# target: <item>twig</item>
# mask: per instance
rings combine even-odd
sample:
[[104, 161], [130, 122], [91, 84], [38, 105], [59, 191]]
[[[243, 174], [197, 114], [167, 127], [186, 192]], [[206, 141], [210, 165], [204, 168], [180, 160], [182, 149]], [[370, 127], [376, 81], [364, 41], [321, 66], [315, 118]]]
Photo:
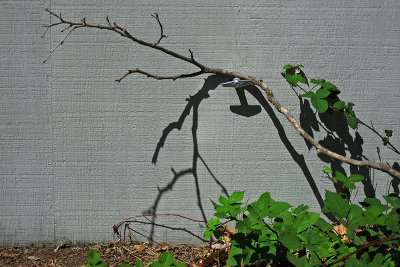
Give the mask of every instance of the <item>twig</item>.
[[161, 41], [164, 38], [168, 38], [166, 37], [168, 36], [164, 35], [163, 26], [159, 18], [159, 15], [156, 13], [152, 14], [152, 17], [155, 18], [159, 25], [160, 29], [160, 37], [156, 43], [155, 42], [153, 46], [157, 46]]
[[[130, 228], [129, 223], [134, 223], [142, 224], [147, 225], [153, 225], [157, 227], [160, 227], [165, 228], [171, 230], [178, 231], [182, 231], [187, 233], [195, 237], [204, 242], [206, 242], [208, 241], [198, 235], [187, 229], [183, 227], [175, 227], [157, 223], [153, 222], [149, 221], [151, 222], [136, 220], [131, 220], [129, 221], [130, 222], [124, 225], [127, 225], [126, 228], [136, 233], [142, 235], [140, 236], [146, 237], [145, 235], [135, 230], [131, 227]], [[154, 242], [155, 242], [155, 240], [151, 240]]]
[[[241, 72], [228, 70], [220, 68], [213, 68], [205, 66], [194, 59], [193, 52], [189, 49], [190, 57], [188, 57], [156, 44], [142, 40], [130, 34], [126, 29], [119, 26], [115, 22], [111, 24], [107, 18], [107, 25], [89, 23], [84, 20], [77, 22], [68, 21], [62, 18], [61, 14], [59, 15], [51, 11], [46, 9], [51, 15], [59, 19], [59, 22], [48, 25], [47, 28], [49, 28], [64, 24], [71, 27], [81, 27], [94, 28], [112, 31], [136, 43], [159, 51], [193, 65], [199, 68], [199, 71], [188, 74], [182, 74], [174, 76], [160, 76], [136, 69], [135, 72], [144, 74], [152, 78], [169, 79], [175, 80], [174, 79], [198, 76], [202, 74], [219, 74], [249, 80], [256, 86], [257, 86], [266, 93], [266, 98], [274, 107], [277, 111], [283, 114], [290, 123], [305, 140], [315, 148], [318, 154], [323, 154], [329, 157], [354, 166], [364, 166], [379, 170], [389, 174], [397, 179], [400, 179], [400, 172], [384, 163], [365, 160], [356, 160], [336, 153], [324, 147], [304, 130], [288, 108], [282, 105], [275, 97], [272, 90], [266, 82], [259, 78]], [[120, 81], [127, 76], [125, 74]], [[162, 25], [158, 19], [159, 25]], [[128, 75], [130, 74], [128, 70]]]
[[191, 73], [175, 75], [176, 76], [162, 76], [150, 73], [142, 70], [138, 68], [130, 70], [129, 70], [123, 75], [115, 81], [120, 82], [129, 75], [135, 73], [139, 73], [151, 78], [153, 78], [159, 80], [165, 80], [169, 79], [170, 80], [174, 80], [184, 78], [193, 77], [198, 76], [204, 73], [203, 71], [199, 71]]
[[334, 265], [340, 262], [344, 261], [350, 257], [354, 254], [359, 253], [371, 246], [374, 246], [384, 244], [384, 243], [399, 239], [399, 237], [393, 236], [389, 236], [382, 239], [380, 239], [365, 243], [360, 247], [354, 251], [332, 262], [326, 265], [322, 265], [325, 267], [333, 266]]
[[[370, 126], [359, 119], [358, 120], [359, 124], [360, 124], [364, 126], [373, 132], [381, 138], [382, 141], [384, 138], [375, 128], [371, 121], [371, 126]], [[400, 151], [389, 141], [387, 141], [387, 147], [390, 149], [394, 152], [400, 155]]]

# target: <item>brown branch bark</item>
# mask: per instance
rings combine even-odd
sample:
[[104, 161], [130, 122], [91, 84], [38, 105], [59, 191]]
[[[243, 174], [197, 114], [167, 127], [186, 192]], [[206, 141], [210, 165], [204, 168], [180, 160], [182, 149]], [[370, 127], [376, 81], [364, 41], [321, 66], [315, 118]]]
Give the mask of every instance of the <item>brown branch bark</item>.
[[332, 266], [340, 262], [344, 261], [353, 255], [357, 253], [359, 253], [371, 246], [375, 246], [383, 244], [387, 242], [388, 242], [399, 239], [399, 237], [393, 236], [388, 236], [382, 239], [378, 239], [364, 244], [356, 250], [334, 261], [329, 264], [322, 266], [327, 267]]
[[[364, 166], [379, 170], [388, 174], [400, 180], [400, 172], [385, 163], [366, 160], [356, 160], [336, 153], [324, 147], [320, 144], [304, 130], [288, 108], [281, 104], [274, 95], [272, 90], [266, 82], [259, 78], [241, 72], [228, 70], [220, 68], [214, 68], [208, 67], [198, 62], [194, 57], [193, 52], [189, 49], [190, 57], [185, 56], [159, 45], [159, 42], [153, 43], [146, 41], [134, 36], [126, 29], [116, 24], [116, 22], [111, 23], [107, 16], [107, 25], [89, 23], [84, 19], [78, 22], [68, 21], [61, 16], [47, 9], [45, 10], [60, 21], [46, 26], [46, 32], [49, 28], [61, 25], [65, 25], [72, 29], [66, 34], [68, 35], [75, 29], [84, 27], [89, 28], [94, 28], [112, 31], [140, 45], [154, 49], [193, 65], [199, 68], [199, 71], [187, 74], [181, 74], [173, 76], [161, 76], [149, 73], [139, 69], [130, 70], [116, 81], [120, 81], [130, 74], [135, 73], [139, 73], [158, 80], [168, 79], [175, 80], [181, 78], [193, 77], [203, 74], [220, 74], [243, 79], [249, 80], [255, 85], [265, 92], [267, 100], [273, 105], [276, 110], [284, 115], [289, 122], [307, 142], [314, 146], [318, 154], [323, 154], [333, 159], [355, 166]], [[162, 25], [157, 15], [156, 18], [161, 28], [161, 40], [163, 35]], [[58, 48], [65, 40], [66, 36], [62, 41], [56, 48]], [[49, 54], [54, 53], [54, 48]]]
[[138, 68], [130, 70], [129, 70], [123, 75], [115, 81], [120, 82], [129, 75], [135, 73], [139, 73], [151, 78], [153, 78], [159, 80], [165, 80], [169, 79], [170, 80], [174, 80], [184, 78], [193, 77], [198, 76], [204, 73], [203, 71], [199, 71], [191, 73], [174, 75], [170, 76], [163, 76], [150, 73], [142, 70]]

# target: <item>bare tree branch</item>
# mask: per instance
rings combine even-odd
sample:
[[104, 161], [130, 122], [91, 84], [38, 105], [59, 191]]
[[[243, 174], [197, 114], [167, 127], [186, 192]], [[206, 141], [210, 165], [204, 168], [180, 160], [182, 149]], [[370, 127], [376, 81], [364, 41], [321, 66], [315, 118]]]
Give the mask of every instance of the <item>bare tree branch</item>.
[[131, 74], [135, 73], [139, 73], [151, 78], [153, 78], [159, 80], [165, 80], [169, 79], [170, 80], [174, 80], [184, 78], [193, 77], [198, 76], [204, 73], [203, 71], [199, 71], [191, 73], [175, 75], [173, 76], [162, 76], [150, 73], [142, 70], [138, 68], [130, 70], [129, 70], [123, 75], [119, 78], [115, 80], [118, 82], [121, 82], [124, 78]]
[[163, 38], [168, 38], [166, 37], [168, 36], [164, 35], [163, 26], [159, 18], [159, 15], [156, 13], [152, 14], [152, 17], [154, 17], [158, 23], [160, 28], [160, 37], [156, 43], [155, 42], [153, 46], [155, 46], [159, 44]]
[[[140, 69], [130, 70], [123, 76], [116, 81], [120, 81], [128, 75], [132, 73], [140, 73], [149, 77], [161, 80], [166, 79], [176, 80], [177, 79], [197, 76], [203, 74], [220, 74], [243, 79], [249, 80], [255, 85], [265, 92], [267, 100], [272, 104], [277, 111], [283, 114], [290, 123], [307, 142], [314, 146], [318, 154], [323, 154], [329, 157], [354, 166], [364, 166], [379, 170], [389, 174], [397, 179], [400, 179], [400, 172], [385, 163], [366, 160], [356, 160], [336, 153], [324, 147], [304, 130], [288, 108], [282, 105], [275, 97], [272, 90], [266, 82], [259, 78], [241, 72], [228, 70], [220, 68], [213, 68], [205, 66], [194, 59], [193, 51], [189, 50], [191, 56], [188, 57], [161, 46], [156, 42], [155, 44], [141, 39], [132, 35], [126, 29], [121, 27], [114, 22], [112, 24], [107, 17], [107, 25], [87, 23], [84, 18], [79, 22], [66, 21], [63, 17], [47, 9], [45, 10], [60, 21], [46, 26], [46, 29], [60, 25], [65, 25], [74, 29], [66, 34], [68, 35], [75, 29], [79, 27], [94, 28], [112, 31], [136, 43], [162, 52], [175, 58], [191, 64], [199, 68], [199, 71], [187, 74], [181, 74], [173, 76], [160, 76], [146, 72]], [[162, 30], [162, 24], [158, 18], [159, 24]], [[58, 47], [65, 41], [65, 37], [61, 43]], [[161, 38], [163, 35], [163, 31], [161, 31]]]

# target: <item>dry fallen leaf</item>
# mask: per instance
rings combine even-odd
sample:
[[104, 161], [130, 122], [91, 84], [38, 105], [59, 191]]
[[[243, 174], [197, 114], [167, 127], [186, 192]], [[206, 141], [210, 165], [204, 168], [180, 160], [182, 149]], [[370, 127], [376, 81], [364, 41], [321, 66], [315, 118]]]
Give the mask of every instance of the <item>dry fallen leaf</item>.
[[26, 257], [30, 260], [36, 261], [41, 259], [39, 258], [41, 257], [39, 257], [33, 255]]
[[339, 236], [342, 236], [347, 235], [347, 228], [342, 224], [338, 225], [335, 225], [333, 228], [334, 233]]

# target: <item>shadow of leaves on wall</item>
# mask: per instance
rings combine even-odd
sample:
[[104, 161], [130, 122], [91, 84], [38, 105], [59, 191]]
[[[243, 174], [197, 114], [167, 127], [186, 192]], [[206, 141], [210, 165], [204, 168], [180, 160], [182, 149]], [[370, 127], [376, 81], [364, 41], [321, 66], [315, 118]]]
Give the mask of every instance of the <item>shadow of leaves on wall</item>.
[[[304, 100], [300, 99], [301, 105], [301, 113], [300, 118], [304, 117], [304, 119], [300, 119], [303, 127], [308, 130], [310, 135], [314, 136], [314, 131], [318, 132], [322, 129], [326, 132], [326, 136], [318, 142], [323, 146], [338, 154], [345, 156], [347, 152], [350, 153], [350, 158], [359, 160], [367, 159], [363, 154], [363, 139], [358, 132], [355, 132], [354, 139], [350, 133], [348, 125], [343, 115], [336, 112], [331, 113], [327, 112], [318, 115], [320, 123], [315, 112], [311, 108], [308, 100]], [[363, 175], [365, 179], [362, 183], [364, 187], [364, 193], [366, 197], [375, 197], [375, 191], [368, 167], [359, 167], [350, 165], [350, 173]], [[324, 155], [318, 153], [318, 157], [324, 162], [328, 163], [334, 172], [338, 171], [344, 174], [347, 173], [340, 162]], [[340, 184], [335, 184], [335, 188], [337, 192], [341, 192], [349, 196], [350, 192]]]

